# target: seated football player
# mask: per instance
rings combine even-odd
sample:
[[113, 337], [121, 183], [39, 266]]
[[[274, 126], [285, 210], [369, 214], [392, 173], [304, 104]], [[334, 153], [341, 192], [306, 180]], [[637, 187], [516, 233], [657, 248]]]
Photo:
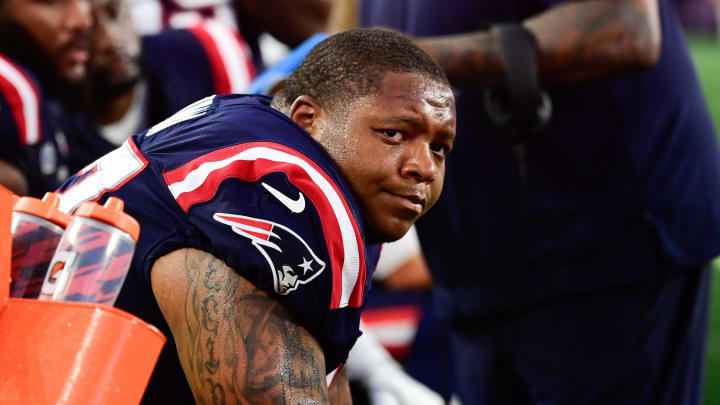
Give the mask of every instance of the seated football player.
[[44, 193], [60, 186], [70, 174], [67, 164], [69, 153], [66, 137], [65, 104], [71, 99], [81, 99], [79, 91], [86, 77], [86, 66], [89, 55], [89, 35], [92, 24], [90, 9], [90, 0], [0, 0], [0, 141], [3, 146], [0, 150], [0, 184], [7, 187], [17, 194], [41, 197]]
[[443, 72], [434, 61], [400, 33], [378, 30], [351, 30], [332, 36], [316, 46], [275, 97], [231, 95], [213, 96], [197, 101], [162, 122], [134, 136], [66, 182], [61, 189], [61, 208], [69, 213], [85, 200], [105, 201], [109, 195], [124, 199], [127, 211], [139, 221], [141, 230], [130, 271], [115, 305], [157, 326], [169, 337], [143, 400], [150, 403], [203, 403], [337, 403], [350, 400], [346, 376], [341, 367], [359, 333], [359, 317], [379, 252], [379, 243], [400, 238], [437, 200], [442, 188], [446, 158], [453, 145], [456, 122], [454, 96]]

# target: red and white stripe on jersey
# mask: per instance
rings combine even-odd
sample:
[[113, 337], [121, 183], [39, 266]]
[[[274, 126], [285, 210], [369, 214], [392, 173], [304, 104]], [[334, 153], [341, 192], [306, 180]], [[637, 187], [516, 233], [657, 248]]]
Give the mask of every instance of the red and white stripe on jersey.
[[250, 55], [248, 46], [238, 32], [233, 30], [218, 22], [210, 20], [206, 20], [201, 23], [188, 29], [199, 41], [208, 56], [210, 62], [215, 85], [216, 94], [240, 93], [246, 88], [255, 76], [254, 66]]
[[100, 158], [80, 171], [77, 175], [74, 182], [67, 188], [58, 193], [60, 200], [60, 210], [66, 213], [72, 213], [82, 203], [86, 201], [97, 201], [106, 192], [115, 190], [121, 187], [141, 172], [148, 166], [148, 162], [136, 146], [131, 136], [118, 148]]
[[33, 81], [16, 65], [11, 61], [2, 55], [0, 55], [0, 92], [9, 104], [13, 118], [18, 129], [21, 144], [26, 146], [35, 144], [41, 140], [41, 133], [40, 100], [38, 91]]
[[285, 174], [290, 182], [306, 195], [318, 211], [331, 263], [333, 287], [330, 309], [361, 306], [366, 277], [364, 246], [356, 221], [343, 195], [332, 179], [310, 159], [299, 152], [286, 146], [270, 142], [252, 142], [219, 149], [196, 158], [178, 168], [163, 174], [166, 184], [181, 208], [186, 212], [195, 204], [211, 200], [217, 192], [221, 182], [228, 178], [237, 178], [247, 181], [256, 181], [267, 174], [280, 172]]

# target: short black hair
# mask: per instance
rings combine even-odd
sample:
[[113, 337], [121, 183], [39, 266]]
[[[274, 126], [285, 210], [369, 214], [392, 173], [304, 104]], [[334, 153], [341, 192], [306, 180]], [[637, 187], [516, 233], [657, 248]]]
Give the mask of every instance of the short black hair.
[[312, 96], [324, 107], [334, 108], [339, 102], [347, 102], [363, 95], [373, 94], [379, 90], [382, 79], [388, 72], [401, 73], [416, 73], [423, 74], [441, 83], [450, 85], [445, 74], [435, 61], [403, 34], [393, 31], [376, 29], [355, 29], [344, 31], [329, 37], [314, 47], [308, 54], [303, 62], [288, 78], [284, 88], [277, 93], [273, 101], [273, 107], [286, 112], [297, 97], [304, 95]]

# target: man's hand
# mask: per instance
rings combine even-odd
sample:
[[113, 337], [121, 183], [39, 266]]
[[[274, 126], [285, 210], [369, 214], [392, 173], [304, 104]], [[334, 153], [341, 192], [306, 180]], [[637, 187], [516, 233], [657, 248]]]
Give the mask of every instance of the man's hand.
[[297, 325], [279, 302], [254, 286], [211, 254], [194, 249], [184, 248], [162, 257], [155, 262], [151, 274], [153, 292], [173, 334], [183, 369], [198, 404], [328, 404], [328, 391], [326, 385], [324, 356], [318, 343], [305, 329]]

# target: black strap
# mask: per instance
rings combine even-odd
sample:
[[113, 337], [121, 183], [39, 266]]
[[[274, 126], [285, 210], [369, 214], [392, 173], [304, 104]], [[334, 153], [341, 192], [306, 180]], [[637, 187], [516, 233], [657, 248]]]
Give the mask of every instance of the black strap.
[[499, 24], [491, 27], [490, 32], [497, 42], [501, 58], [505, 68], [507, 79], [507, 91], [503, 92], [496, 89], [486, 92], [486, 107], [493, 121], [500, 127], [510, 131], [513, 135], [535, 132], [545, 126], [550, 119], [551, 107], [549, 97], [540, 87], [536, 56], [536, 45], [533, 35], [520, 24]]

